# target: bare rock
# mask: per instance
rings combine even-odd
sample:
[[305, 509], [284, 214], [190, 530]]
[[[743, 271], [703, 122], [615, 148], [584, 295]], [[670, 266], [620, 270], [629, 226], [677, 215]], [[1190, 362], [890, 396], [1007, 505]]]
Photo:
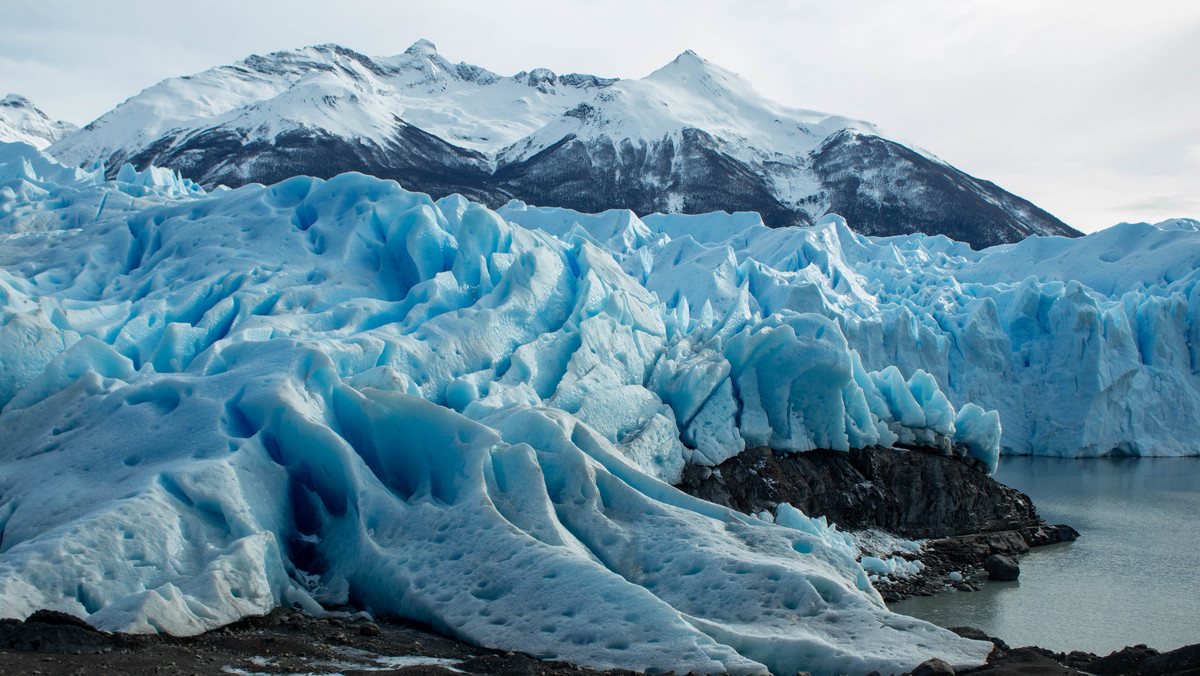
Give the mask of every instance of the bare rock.
[[79, 627], [87, 630], [96, 631], [88, 622], [71, 614], [59, 611], [44, 609], [39, 609], [27, 618], [26, 622], [52, 625], [71, 626]]
[[920, 664], [911, 672], [912, 676], [954, 676], [955, 672], [952, 666], [943, 660], [935, 657]]
[[106, 636], [81, 619], [62, 612], [47, 610], [38, 610], [24, 622], [9, 619], [0, 622], [0, 649], [4, 649], [65, 654], [92, 654], [102, 652], [107, 642]]
[[993, 554], [988, 556], [984, 563], [984, 567], [988, 574], [989, 579], [997, 581], [1013, 581], [1018, 579], [1020, 572], [1018, 564], [1010, 557], [1000, 554]]
[[[1127, 646], [1119, 651], [1115, 651], [1104, 657], [1096, 659], [1086, 668], [1090, 672], [1102, 676], [1112, 676], [1136, 673], [1144, 662], [1151, 658], [1159, 656], [1159, 652], [1143, 644], [1134, 646]], [[1164, 674], [1169, 672], [1164, 671], [1155, 672]]]
[[[998, 483], [961, 459], [932, 453], [876, 447], [846, 451], [820, 450], [798, 453], [777, 453], [767, 449], [750, 449], [720, 464], [715, 472], [703, 466], [686, 467], [680, 488], [697, 497], [749, 514], [769, 510], [786, 501], [810, 515], [823, 515], [845, 529], [877, 528], [909, 538], [940, 538], [977, 533], [1030, 529], [1032, 534], [1046, 527], [1027, 495]], [[1047, 540], [1055, 535], [1048, 531], [1041, 536]]]
[[1200, 673], [1200, 644], [1194, 644], [1157, 655], [1150, 655], [1144, 660], [1138, 670], [1138, 674], [1165, 674], [1175, 676], [1195, 676]]

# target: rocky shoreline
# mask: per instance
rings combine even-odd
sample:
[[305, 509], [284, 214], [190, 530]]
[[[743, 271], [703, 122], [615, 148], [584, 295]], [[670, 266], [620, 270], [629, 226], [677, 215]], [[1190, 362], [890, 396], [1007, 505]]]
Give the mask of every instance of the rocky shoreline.
[[[0, 620], [0, 675], [41, 674], [46, 676], [108, 672], [137, 676], [165, 674], [207, 676], [235, 674], [402, 674], [406, 676], [449, 676], [457, 674], [516, 676], [634, 676], [640, 672], [589, 669], [558, 661], [543, 661], [521, 653], [495, 651], [466, 644], [409, 623], [377, 620], [363, 613], [333, 612], [320, 618], [290, 609], [278, 609], [267, 616], [252, 618], [195, 637], [181, 638], [164, 635], [133, 635], [98, 632], [76, 617], [52, 611], [39, 611], [25, 621]], [[1200, 672], [1200, 644], [1164, 653], [1142, 646], [1129, 647], [1102, 657], [1083, 652], [1055, 653], [1036, 647], [1012, 648], [976, 629], [962, 627], [951, 630], [971, 639], [990, 640], [995, 646], [985, 666], [956, 672], [934, 659], [914, 669], [911, 676], [932, 676], [938, 674], [985, 674], [991, 676], [1014, 676], [1018, 674], [1049, 674], [1111, 676], [1194, 676]]]
[[227, 676], [231, 674], [402, 674], [413, 676], [464, 674], [495, 674], [507, 676], [587, 676], [604, 673], [613, 676], [632, 676], [635, 672], [619, 670], [601, 672], [558, 661], [543, 661], [524, 654], [484, 649], [455, 640], [411, 623], [377, 620], [364, 613], [332, 612], [321, 618], [296, 610], [280, 608], [266, 616], [250, 618], [194, 637], [99, 632], [74, 616], [54, 611], [39, 611], [25, 621], [0, 620], [0, 675], [34, 674], [57, 675], [111, 672], [131, 676], [166, 674], [194, 674], [200, 676]]
[[[986, 674], [990, 676], [1013, 676], [1035, 674], [1060, 674], [1068, 676], [1195, 676], [1200, 673], [1200, 644], [1194, 644], [1163, 653], [1143, 645], [1127, 647], [1104, 656], [1077, 651], [1057, 653], [1037, 647], [1010, 648], [1002, 640], [988, 636], [980, 630], [968, 627], [957, 627], [950, 630], [964, 637], [982, 640], [990, 640], [995, 646], [986, 664], [974, 669], [947, 672], [955, 674]], [[912, 672], [913, 676], [923, 676], [919, 667]], [[925, 676], [939, 673], [930, 669]]]
[[923, 539], [922, 549], [872, 552], [874, 556], [899, 556], [908, 560], [920, 560], [924, 567], [919, 573], [905, 576], [881, 576], [873, 582], [885, 601], [891, 602], [917, 595], [931, 595], [954, 588], [973, 592], [988, 577], [983, 565], [991, 555], [1017, 557], [1035, 547], [1075, 540], [1080, 535], [1071, 526], [1046, 524], [1027, 495], [995, 481], [961, 458], [916, 450], [870, 447], [846, 452], [827, 450], [780, 454], [768, 449], [749, 449], [714, 468], [689, 466], [678, 488], [695, 496], [749, 514], [774, 511], [780, 503], [788, 503], [811, 516], [823, 516], [846, 531], [878, 530], [902, 538]]
[[1079, 536], [1078, 532], [1066, 525], [1025, 527], [1021, 529], [950, 537], [927, 542], [919, 553], [897, 552], [900, 556], [921, 561], [926, 568], [914, 576], [881, 578], [873, 584], [887, 603], [918, 595], [927, 596], [943, 592], [953, 588], [959, 591], [978, 591], [981, 584], [990, 578], [984, 564], [992, 555], [1014, 558], [1026, 553], [1034, 547], [1072, 541]]

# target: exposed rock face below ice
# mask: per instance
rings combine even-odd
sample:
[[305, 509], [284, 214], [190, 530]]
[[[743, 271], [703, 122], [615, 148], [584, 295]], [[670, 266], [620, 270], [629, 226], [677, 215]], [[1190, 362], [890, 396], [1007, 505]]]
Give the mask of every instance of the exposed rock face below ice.
[[878, 529], [909, 538], [939, 538], [985, 532], [1011, 530], [1044, 525], [1029, 497], [973, 469], [958, 459], [916, 451], [903, 452], [885, 448], [874, 447], [843, 452], [819, 450], [796, 454], [778, 454], [766, 449], [751, 449], [711, 469], [693, 466], [686, 469], [681, 487], [693, 495], [749, 514], [772, 510], [780, 503], [788, 503], [813, 516], [823, 516], [843, 529]]

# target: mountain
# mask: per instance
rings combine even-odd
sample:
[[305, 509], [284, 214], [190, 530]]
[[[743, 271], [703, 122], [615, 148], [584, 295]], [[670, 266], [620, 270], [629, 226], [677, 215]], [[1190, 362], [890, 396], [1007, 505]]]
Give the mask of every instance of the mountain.
[[77, 131], [78, 127], [71, 123], [63, 121], [51, 121], [49, 117], [25, 97], [10, 93], [0, 101], [0, 142], [23, 142], [42, 149]]
[[375, 59], [332, 44], [257, 56], [191, 76], [168, 79], [136, 95], [49, 150], [56, 158], [85, 167], [104, 161], [111, 173], [124, 162], [173, 168], [204, 186], [269, 183], [300, 174], [326, 178], [351, 169], [391, 180], [438, 198], [457, 192], [496, 208], [510, 199], [589, 212], [628, 207], [638, 214], [758, 211], [768, 226], [810, 225], [829, 213], [841, 213], [860, 232], [878, 235], [913, 233], [943, 234], [978, 247], [1018, 241], [1031, 234], [1078, 236], [1077, 232], [1034, 205], [986, 181], [969, 176], [929, 154], [886, 138], [873, 124], [779, 105], [758, 94], [746, 80], [688, 51], [643, 79], [622, 80], [536, 69], [506, 78], [474, 65], [449, 63], [428, 41], [419, 41], [401, 55]]
[[104, 162], [111, 173], [126, 161], [142, 168], [152, 165], [173, 168], [204, 185], [238, 186], [251, 182], [271, 183], [301, 174], [327, 178], [349, 170], [397, 180], [403, 185], [440, 197], [455, 192], [489, 203], [508, 200], [488, 185], [497, 152], [583, 102], [614, 81], [585, 75], [557, 76], [541, 69], [504, 78], [481, 68], [447, 62], [428, 41], [420, 41], [398, 56], [376, 60], [332, 44], [258, 56], [191, 76], [166, 80], [138, 94], [54, 148], [53, 155], [80, 166]]

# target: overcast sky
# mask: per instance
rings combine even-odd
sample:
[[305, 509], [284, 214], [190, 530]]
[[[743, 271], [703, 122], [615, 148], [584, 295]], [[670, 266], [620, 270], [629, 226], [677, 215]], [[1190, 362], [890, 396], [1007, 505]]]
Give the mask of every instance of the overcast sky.
[[745, 77], [764, 94], [785, 104], [869, 120], [892, 136], [923, 147], [964, 170], [1027, 198], [1080, 230], [1093, 231], [1121, 221], [1156, 221], [1175, 216], [1200, 218], [1200, 3], [1194, 0], [1125, 2], [1105, 0], [761, 0], [479, 1], [217, 0], [188, 4], [146, 0], [4, 0], [0, 10], [0, 93], [22, 93], [53, 117], [84, 124], [157, 81], [229, 63], [253, 54], [332, 41], [371, 55], [395, 55], [420, 38], [432, 40], [447, 59], [472, 63], [506, 75], [536, 67], [614, 77], [642, 77], [688, 49]]

